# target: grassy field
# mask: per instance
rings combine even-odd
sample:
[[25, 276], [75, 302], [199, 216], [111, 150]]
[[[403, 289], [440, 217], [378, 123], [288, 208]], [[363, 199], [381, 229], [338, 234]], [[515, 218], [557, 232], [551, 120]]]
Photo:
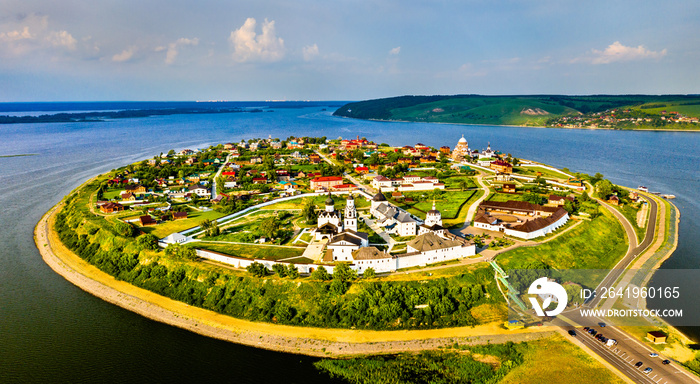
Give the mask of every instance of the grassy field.
[[549, 169], [537, 166], [530, 166], [526, 167], [518, 166], [513, 168], [514, 173], [516, 173], [528, 176], [536, 176], [539, 171], [544, 178], [563, 179], [565, 180], [569, 178], [569, 176], [561, 172], [553, 171]]
[[[440, 211], [443, 218], [454, 218], [457, 216], [461, 206], [473, 197], [476, 193], [475, 189], [469, 191], [460, 191], [448, 192], [444, 194], [442, 199], [435, 200], [436, 209]], [[432, 208], [433, 201], [424, 200], [412, 205], [414, 209], [426, 212], [430, 211]], [[420, 216], [424, 218], [425, 214]]]
[[489, 201], [499, 202], [512, 201], [525, 201], [524, 195], [522, 194], [517, 194], [497, 193], [493, 193], [486, 199]]
[[[463, 225], [470, 205], [481, 197], [485, 193], [481, 189], [461, 192], [448, 192], [444, 196], [443, 200], [436, 200], [436, 208], [441, 211], [443, 223], [443, 227], [449, 228]], [[414, 205], [402, 204], [396, 201], [395, 204], [412, 214], [425, 220], [426, 212], [432, 208], [432, 200], [430, 201], [423, 201], [419, 202]], [[413, 207], [419, 207], [423, 212]]]
[[[585, 222], [549, 242], [532, 247], [522, 247], [503, 253], [497, 257], [498, 264], [505, 270], [522, 268], [535, 261], [544, 263], [555, 269], [604, 269], [611, 268], [627, 251], [627, 244], [625, 232], [617, 220], [606, 210], [601, 210], [602, 214], [593, 220]], [[594, 281], [583, 281], [588, 285], [596, 286]]]
[[205, 212], [192, 210], [188, 212], [188, 218], [186, 219], [174, 221], [168, 221], [153, 227], [146, 227], [140, 228], [145, 232], [150, 233], [160, 238], [167, 236], [174, 232], [179, 232], [199, 225], [203, 220], [208, 219], [213, 220], [225, 216], [225, 214], [213, 210]]
[[475, 188], [476, 184], [472, 177], [464, 176], [455, 176], [447, 178], [444, 182], [446, 189], [461, 189], [459, 183], [462, 179], [467, 182], [466, 188]]
[[474, 123], [506, 124], [521, 125], [543, 125], [549, 115], [528, 115], [521, 112], [528, 109], [539, 109], [555, 115], [576, 113], [573, 109], [559, 105], [548, 104], [538, 100], [515, 97], [500, 97], [496, 98], [464, 98], [444, 100], [391, 110], [391, 115], [394, 119], [412, 121], [439, 122], [452, 122], [457, 123], [462, 122], [466, 119]]
[[197, 242], [190, 245], [194, 247], [222, 253], [233, 256], [248, 258], [254, 258], [271, 260], [275, 260], [299, 256], [303, 254], [305, 248], [301, 247], [281, 247], [260, 245], [248, 244], [244, 245], [240, 244], [232, 244]]
[[[298, 199], [294, 199], [281, 202], [267, 206], [263, 209], [269, 210], [284, 209], [288, 210], [293, 209], [301, 209], [306, 200], [312, 198], [317, 209], [324, 209], [325, 205], [325, 200], [327, 199], [327, 195], [319, 195], [321, 196], [309, 197], [301, 197]], [[335, 208], [342, 211], [345, 208], [347, 195], [333, 195], [333, 199], [335, 202]], [[363, 197], [355, 196], [355, 204], [356, 208], [362, 208], [369, 207], [370, 205], [369, 201]]]
[[556, 335], [551, 337], [528, 342], [527, 347], [524, 351], [524, 362], [519, 366], [514, 368], [499, 384], [537, 384], [545, 382], [550, 383], [572, 383], [571, 379], [575, 377], [575, 383], [580, 384], [625, 383], [623, 381], [597, 361], [592, 358], [579, 348], [565, 340], [562, 335]]

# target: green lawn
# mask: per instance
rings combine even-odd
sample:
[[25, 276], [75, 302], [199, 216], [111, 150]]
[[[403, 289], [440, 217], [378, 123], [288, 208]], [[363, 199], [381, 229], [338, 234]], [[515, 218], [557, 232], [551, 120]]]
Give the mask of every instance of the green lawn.
[[[607, 210], [601, 209], [602, 215], [590, 221], [586, 221], [562, 235], [551, 241], [532, 247], [520, 247], [497, 256], [498, 263], [504, 270], [526, 268], [534, 261], [542, 262], [555, 269], [608, 269], [614, 266], [621, 257], [626, 253], [628, 245], [625, 233], [620, 223]], [[590, 286], [595, 286], [593, 281], [584, 281]]]
[[553, 171], [544, 167], [534, 166], [522, 167], [524, 166], [518, 166], [514, 168], [514, 173], [530, 176], [536, 176], [537, 172], [541, 172], [543, 177], [548, 178], [563, 179], [567, 179], [571, 176], [566, 175], [565, 173]]
[[497, 193], [493, 193], [486, 199], [489, 201], [499, 202], [512, 201], [525, 201], [524, 195], [522, 194], [515, 194]]
[[223, 253], [228, 255], [246, 258], [254, 258], [271, 260], [275, 260], [299, 256], [302, 255], [305, 249], [304, 247], [282, 247], [248, 244], [244, 245], [240, 244], [209, 243], [205, 242], [196, 242], [189, 245], [193, 247]]
[[297, 165], [292, 165], [291, 169], [293, 170], [291, 171], [301, 171], [305, 172], [305, 173], [310, 171], [312, 172], [317, 171], [319, 170], [318, 165], [312, 164], [301, 164]]
[[444, 183], [446, 189], [461, 189], [461, 186], [459, 184], [461, 180], [466, 180], [467, 184], [466, 188], [475, 188], [476, 184], [472, 177], [464, 176], [454, 176], [445, 179]]
[[612, 206], [616, 209], [626, 217], [632, 225], [635, 231], [637, 238], [638, 243], [641, 243], [644, 239], [646, 228], [640, 228], [637, 223], [637, 214], [639, 210], [634, 208], [628, 204], [622, 206]]
[[214, 210], [206, 212], [191, 210], [188, 213], [188, 218], [186, 219], [174, 221], [168, 221], [153, 227], [148, 227], [140, 228], [145, 232], [150, 233], [160, 238], [167, 236], [172, 233], [182, 231], [199, 225], [203, 220], [208, 219], [213, 220], [225, 216], [225, 214]]

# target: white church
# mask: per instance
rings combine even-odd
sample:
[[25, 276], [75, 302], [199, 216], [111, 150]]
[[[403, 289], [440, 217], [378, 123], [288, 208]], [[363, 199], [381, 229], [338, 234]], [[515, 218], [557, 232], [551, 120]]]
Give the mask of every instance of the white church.
[[319, 213], [317, 227], [314, 232], [314, 239], [320, 241], [327, 241], [327, 249], [332, 255], [332, 261], [352, 261], [352, 252], [362, 247], [367, 247], [369, 244], [369, 234], [357, 231], [358, 219], [354, 198], [352, 194], [348, 194], [344, 215], [334, 208], [335, 203], [329, 191], [328, 197], [325, 202], [325, 210]]

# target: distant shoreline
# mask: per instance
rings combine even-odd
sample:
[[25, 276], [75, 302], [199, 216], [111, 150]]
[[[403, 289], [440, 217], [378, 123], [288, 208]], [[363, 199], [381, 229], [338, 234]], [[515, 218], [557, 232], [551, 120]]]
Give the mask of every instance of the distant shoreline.
[[338, 115], [332, 115], [336, 117], [366, 121], [382, 122], [407, 123], [445, 124], [443, 125], [474, 126], [496, 126], [501, 127], [524, 128], [551, 129], [582, 130], [593, 130], [616, 131], [639, 131], [662, 132], [700, 132], [700, 127], [697, 129], [644, 129], [639, 128], [629, 129], [624, 129], [584, 127], [551, 127], [543, 126], [521, 125], [495, 124], [462, 123], [450, 122], [426, 122], [402, 120], [369, 119], [365, 119]]
[[4, 155], [0, 155], [0, 158], [6, 158], [17, 157], [32, 156], [36, 156], [40, 154], [36, 154], [32, 153], [30, 154], [22, 154]]

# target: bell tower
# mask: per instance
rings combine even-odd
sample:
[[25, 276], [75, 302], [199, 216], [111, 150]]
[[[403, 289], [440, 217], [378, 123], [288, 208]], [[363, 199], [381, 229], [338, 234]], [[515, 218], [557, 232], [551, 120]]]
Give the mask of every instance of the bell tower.
[[346, 201], [346, 205], [344, 213], [344, 228], [354, 231], [357, 231], [357, 213], [354, 200], [352, 193], [349, 193]]

